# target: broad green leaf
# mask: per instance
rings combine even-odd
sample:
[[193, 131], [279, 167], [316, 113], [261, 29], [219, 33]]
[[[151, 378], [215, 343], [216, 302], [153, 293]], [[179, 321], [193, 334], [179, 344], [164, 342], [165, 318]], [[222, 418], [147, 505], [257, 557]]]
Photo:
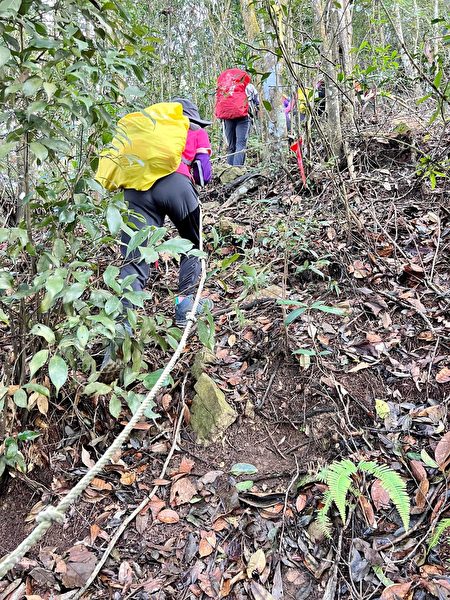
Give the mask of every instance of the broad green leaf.
[[[144, 386], [148, 389], [152, 389], [158, 380], [162, 373], [164, 369], [160, 369], [152, 373], [151, 373], [144, 377], [143, 382]], [[174, 381], [170, 375], [163, 381], [163, 387], [172, 386], [174, 385]]]
[[285, 324], [287, 325], [291, 324], [294, 321], [306, 311], [306, 307], [301, 307], [288, 314], [285, 320]]
[[86, 285], [81, 283], [74, 283], [64, 292], [63, 297], [63, 303], [67, 303], [73, 302], [82, 296], [86, 288]]
[[0, 46], [0, 67], [4, 66], [9, 60], [11, 58], [11, 54], [10, 50], [6, 47], [4, 46]]
[[47, 158], [48, 154], [48, 149], [43, 145], [38, 142], [31, 142], [30, 145], [30, 149], [33, 154], [40, 160], [43, 161]]
[[30, 384], [25, 384], [23, 387], [28, 390], [34, 391], [47, 397], [51, 396], [50, 395], [49, 390], [47, 387], [40, 384], [34, 383], [28, 383]]
[[121, 286], [117, 283], [116, 279], [120, 272], [119, 268], [113, 265], [109, 265], [105, 270], [103, 274], [103, 279], [107, 286], [108, 286], [116, 292], [121, 294]]
[[80, 325], [80, 326], [77, 330], [77, 338], [80, 344], [83, 348], [87, 345], [89, 338], [89, 332], [88, 328], [84, 325]]
[[342, 309], [338, 307], [331, 306], [325, 305], [321, 302], [320, 301], [312, 304], [310, 308], [313, 309], [320, 310], [320, 311], [332, 314], [339, 315], [344, 315], [345, 311]]
[[231, 474], [236, 476], [245, 475], [251, 475], [255, 474], [259, 471], [258, 470], [254, 465], [247, 463], [236, 463], [231, 467], [230, 472]]
[[246, 480], [244, 481], [238, 482], [235, 486], [238, 491], [247, 491], [251, 489], [253, 487], [254, 483], [252, 480]]
[[149, 227], [145, 227], [140, 230], [134, 233], [133, 233], [127, 246], [126, 256], [127, 256], [142, 244], [148, 237], [149, 231]]
[[35, 373], [47, 362], [49, 351], [48, 349], [44, 349], [39, 351], [34, 355], [29, 364], [30, 370], [30, 378], [32, 378]]
[[421, 460], [428, 466], [432, 468], [439, 468], [439, 466], [435, 460], [427, 453], [425, 449], [422, 449], [420, 456], [421, 456]]
[[315, 350], [301, 348], [294, 351], [293, 352], [294, 355], [312, 356], [316, 356], [316, 354], [317, 354]]
[[9, 272], [5, 271], [0, 271], [0, 290], [7, 290], [12, 288], [13, 284], [13, 278], [11, 274]]
[[66, 252], [66, 247], [65, 242], [61, 238], [57, 238], [54, 243], [53, 246], [53, 254], [60, 260], [65, 256]]
[[2, 143], [0, 147], [0, 159], [2, 159], [7, 156], [12, 149], [16, 146], [16, 142], [8, 142], [6, 143]]
[[439, 88], [440, 85], [442, 80], [443, 75], [443, 71], [442, 68], [440, 68], [435, 77], [433, 84], [436, 88]]
[[28, 97], [32, 96], [37, 93], [38, 90], [41, 89], [43, 83], [41, 78], [37, 77], [31, 77], [24, 82], [22, 90], [24, 95]]
[[46, 137], [40, 139], [40, 142], [50, 149], [56, 152], [66, 153], [70, 152], [71, 149], [67, 141]]
[[43, 337], [49, 344], [53, 344], [55, 341], [55, 335], [49, 327], [45, 325], [40, 323], [36, 323], [31, 330], [30, 333], [36, 335]]
[[167, 252], [173, 254], [186, 254], [193, 246], [192, 242], [182, 238], [175, 238], [166, 241], [155, 248], [159, 252]]
[[68, 374], [68, 367], [65, 361], [62, 357], [58, 355], [53, 355], [49, 362], [49, 376], [51, 381], [55, 387], [57, 394], [61, 388], [67, 380]]
[[108, 316], [116, 311], [118, 311], [122, 308], [122, 304], [120, 300], [120, 299], [115, 296], [113, 296], [109, 298], [105, 304], [105, 311]]
[[10, 460], [15, 458], [18, 452], [18, 446], [16, 440], [10, 437], [5, 439], [5, 447], [6, 451], [5, 454], [6, 458]]
[[122, 406], [121, 405], [121, 401], [117, 396], [116, 394], [113, 394], [110, 399], [109, 402], [109, 411], [112, 416], [117, 419], [119, 417], [121, 410]]
[[62, 290], [64, 286], [64, 281], [63, 277], [59, 274], [51, 275], [47, 280], [45, 284], [45, 289], [49, 292], [52, 297], [56, 296]]
[[111, 387], [108, 385], [104, 383], [100, 382], [92, 382], [85, 387], [83, 391], [84, 395], [91, 395], [98, 394], [105, 395], [111, 392]]
[[2, 0], [0, 3], [0, 17], [4, 18], [11, 17], [15, 17], [20, 9], [21, 4], [21, 0]]
[[24, 430], [26, 431], [20, 432], [17, 436], [18, 440], [24, 442], [28, 441], [32, 441], [40, 436], [41, 434], [37, 432], [29, 430]]
[[25, 390], [21, 388], [14, 393], [14, 402], [18, 407], [23, 408], [27, 408], [28, 402], [27, 398], [27, 394]]
[[114, 205], [108, 205], [106, 212], [106, 218], [109, 230], [110, 230], [111, 234], [116, 235], [120, 230], [123, 222], [121, 214], [119, 210]]
[[139, 87], [133, 86], [128, 86], [123, 92], [125, 98], [130, 99], [134, 97], [141, 97], [145, 96], [145, 91], [138, 88]]

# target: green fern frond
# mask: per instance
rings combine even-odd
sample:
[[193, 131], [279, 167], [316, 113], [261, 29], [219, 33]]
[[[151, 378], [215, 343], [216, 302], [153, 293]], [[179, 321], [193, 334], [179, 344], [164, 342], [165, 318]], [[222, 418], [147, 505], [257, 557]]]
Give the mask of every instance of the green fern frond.
[[326, 483], [327, 481], [328, 476], [329, 472], [329, 467], [323, 467], [318, 473], [316, 477], [317, 480], [323, 483]]
[[313, 474], [306, 474], [306, 475], [298, 479], [296, 483], [296, 489], [298, 490], [307, 485], [318, 480], [318, 476]]
[[317, 512], [317, 523], [320, 529], [327, 538], [331, 540], [331, 532], [332, 526], [331, 521], [328, 515], [330, 509], [333, 501], [330, 490], [324, 492], [322, 499], [324, 503], [323, 507]]
[[344, 524], [346, 520], [346, 502], [347, 494], [352, 484], [351, 477], [352, 474], [356, 473], [358, 467], [350, 460], [346, 459], [338, 462], [332, 463], [329, 467], [326, 482], [328, 485], [332, 500], [335, 502]]
[[402, 520], [405, 530], [408, 530], [410, 519], [410, 502], [408, 494], [406, 490], [406, 483], [398, 474], [386, 465], [379, 465], [372, 461], [360, 461], [357, 468], [372, 475], [380, 480], [381, 485], [389, 495], [399, 514]]
[[429, 542], [428, 551], [429, 551], [439, 543], [441, 537], [445, 530], [450, 528], [450, 518], [443, 519], [437, 524]]

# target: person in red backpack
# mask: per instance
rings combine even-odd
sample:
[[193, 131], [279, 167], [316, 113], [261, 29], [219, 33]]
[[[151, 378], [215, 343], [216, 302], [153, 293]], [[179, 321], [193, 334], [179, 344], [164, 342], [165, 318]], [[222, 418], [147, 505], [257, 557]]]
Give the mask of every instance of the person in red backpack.
[[225, 138], [228, 146], [227, 159], [228, 164], [235, 166], [242, 166], [245, 161], [245, 152], [252, 118], [257, 118], [259, 109], [259, 97], [256, 89], [251, 82], [250, 77], [245, 71], [236, 68], [226, 70], [219, 75], [217, 82], [215, 116], [223, 121]]

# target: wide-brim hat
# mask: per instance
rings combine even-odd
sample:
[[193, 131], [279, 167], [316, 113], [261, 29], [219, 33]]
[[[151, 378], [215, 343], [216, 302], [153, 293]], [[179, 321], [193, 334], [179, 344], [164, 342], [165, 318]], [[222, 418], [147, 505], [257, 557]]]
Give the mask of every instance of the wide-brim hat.
[[188, 117], [190, 121], [204, 127], [211, 125], [211, 121], [205, 120], [201, 118], [199, 114], [198, 107], [191, 101], [187, 99], [178, 97], [174, 97], [170, 101], [180, 103], [183, 107], [183, 114]]

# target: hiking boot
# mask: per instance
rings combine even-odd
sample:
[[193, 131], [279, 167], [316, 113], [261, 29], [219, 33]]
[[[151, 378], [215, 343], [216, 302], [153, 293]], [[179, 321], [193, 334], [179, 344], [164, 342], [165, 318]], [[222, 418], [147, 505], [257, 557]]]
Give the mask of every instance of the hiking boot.
[[[187, 324], [187, 315], [191, 312], [194, 302], [194, 298], [192, 294], [188, 296], [184, 297], [182, 301], [177, 303], [175, 309], [175, 322], [177, 326], [181, 327], [185, 327]], [[201, 314], [207, 310], [211, 311], [214, 305], [210, 299], [200, 299], [199, 303], [196, 310], [196, 316]]]

